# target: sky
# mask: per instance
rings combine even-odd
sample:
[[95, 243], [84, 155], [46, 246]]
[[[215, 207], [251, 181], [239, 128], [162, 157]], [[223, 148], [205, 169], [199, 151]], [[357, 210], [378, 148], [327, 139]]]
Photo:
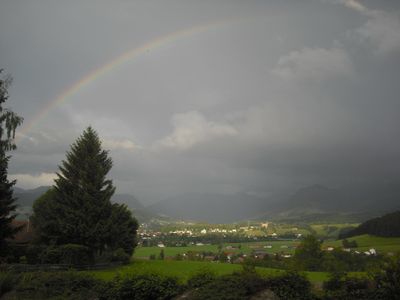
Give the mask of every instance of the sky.
[[7, 106], [24, 118], [24, 124], [17, 131], [17, 150], [11, 153], [9, 176], [18, 180], [17, 187], [28, 188], [53, 184], [54, 175], [71, 145], [89, 124], [97, 131], [114, 162], [110, 175], [119, 193], [133, 194], [146, 205], [183, 193], [246, 193], [263, 197], [282, 191], [290, 192], [307, 185], [322, 184], [330, 187], [377, 182], [398, 182], [400, 173], [400, 1], [324, 0], [285, 1], [181, 0], [113, 0], [56, 1], [52, 0], [0, 0], [0, 67], [14, 78]]

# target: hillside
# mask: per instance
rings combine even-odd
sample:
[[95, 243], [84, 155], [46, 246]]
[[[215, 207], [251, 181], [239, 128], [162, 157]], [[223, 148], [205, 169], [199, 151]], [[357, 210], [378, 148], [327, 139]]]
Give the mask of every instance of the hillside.
[[396, 211], [377, 218], [371, 219], [361, 224], [356, 228], [345, 233], [341, 234], [340, 238], [346, 238], [354, 236], [366, 234], [378, 236], [383, 237], [400, 237], [400, 211]]
[[400, 209], [400, 205], [398, 201], [400, 197], [400, 185], [394, 184], [372, 184], [368, 185], [351, 185], [334, 189], [319, 185], [313, 185], [299, 189], [289, 196], [275, 195], [268, 198], [263, 198], [241, 193], [231, 195], [219, 194], [184, 194], [169, 198], [148, 207], [153, 211], [176, 218], [212, 222], [234, 222], [248, 219], [261, 220], [267, 219], [285, 222], [361, 222], [396, 209]]
[[[355, 250], [362, 251], [366, 251], [372, 248], [376, 249], [380, 253], [395, 253], [400, 251], [400, 237], [381, 237], [369, 235], [365, 234], [366, 235], [361, 235], [352, 237], [347, 240], [351, 241], [355, 241], [357, 243], [357, 247], [353, 249]], [[332, 241], [325, 241], [323, 245], [325, 247], [339, 247], [339, 248], [343, 246], [342, 241], [344, 240], [340, 240]]]
[[314, 185], [300, 189], [286, 199], [277, 203], [269, 208], [260, 218], [271, 219], [288, 222], [296, 222], [300, 221], [311, 222], [361, 222], [388, 212], [400, 208], [398, 201], [400, 194], [400, 189], [398, 185], [392, 184], [374, 184], [370, 185], [350, 185], [335, 189], [322, 186], [323, 185]]

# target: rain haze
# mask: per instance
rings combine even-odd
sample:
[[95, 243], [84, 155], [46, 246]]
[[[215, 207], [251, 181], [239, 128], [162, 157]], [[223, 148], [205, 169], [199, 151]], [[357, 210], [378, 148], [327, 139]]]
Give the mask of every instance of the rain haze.
[[2, 0], [0, 6], [0, 67], [13, 76], [8, 105], [26, 120], [17, 133], [17, 150], [13, 152], [9, 170], [10, 177], [18, 180], [17, 187], [28, 188], [53, 184], [54, 175], [70, 146], [89, 124], [97, 131], [115, 163], [110, 175], [119, 193], [134, 194], [142, 203], [150, 204], [185, 193], [210, 193], [228, 195], [243, 193], [264, 197], [279, 192], [291, 193], [299, 188], [317, 183], [330, 187], [339, 187], [350, 184], [399, 183], [400, 173], [400, 1], [317, 0], [293, 1], [103, 1], [26, 1]]

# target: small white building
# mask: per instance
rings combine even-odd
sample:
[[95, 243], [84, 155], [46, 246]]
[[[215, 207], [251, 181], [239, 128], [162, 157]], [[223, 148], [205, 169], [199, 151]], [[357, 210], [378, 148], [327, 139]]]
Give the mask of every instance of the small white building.
[[202, 233], [200, 234], [206, 234], [207, 232], [207, 230], [206, 229], [202, 229], [200, 232]]

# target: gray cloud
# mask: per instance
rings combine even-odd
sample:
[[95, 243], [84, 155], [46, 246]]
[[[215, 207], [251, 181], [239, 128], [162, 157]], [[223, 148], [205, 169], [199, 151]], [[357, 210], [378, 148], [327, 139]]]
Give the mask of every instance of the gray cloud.
[[[317, 1], [201, 1], [74, 1], [62, 2], [46, 1], [10, 1], [3, 2], [0, 14], [0, 53], [3, 67], [14, 76], [9, 105], [26, 119], [26, 124], [34, 123], [31, 129], [23, 128], [17, 141], [19, 149], [13, 153], [9, 169], [23, 187], [48, 182], [71, 144], [88, 125], [92, 125], [98, 132], [114, 161], [114, 167], [110, 175], [120, 191], [136, 194], [144, 202], [154, 202], [176, 194], [191, 192], [233, 193], [241, 191], [264, 195], [276, 190], [290, 191], [303, 185], [319, 183], [335, 186], [351, 182], [392, 181], [399, 178], [400, 88], [398, 81], [400, 69], [399, 3], [347, 0]], [[122, 54], [155, 39], [180, 30], [218, 22], [224, 24], [153, 49], [97, 78], [77, 91], [39, 120], [34, 120], [57, 96], [86, 75]]]

